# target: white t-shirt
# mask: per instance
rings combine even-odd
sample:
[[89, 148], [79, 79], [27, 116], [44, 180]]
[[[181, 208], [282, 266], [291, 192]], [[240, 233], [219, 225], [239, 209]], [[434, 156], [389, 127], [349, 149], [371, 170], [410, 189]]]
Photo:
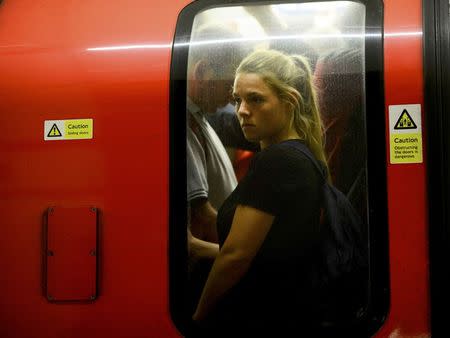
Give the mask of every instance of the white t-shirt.
[[211, 204], [216, 210], [221, 206], [223, 202], [235, 188], [237, 184], [237, 180], [230, 160], [224, 147], [216, 133], [207, 121], [205, 117], [194, 103], [188, 99], [188, 107], [187, 148], [187, 202], [197, 198], [207, 198]]

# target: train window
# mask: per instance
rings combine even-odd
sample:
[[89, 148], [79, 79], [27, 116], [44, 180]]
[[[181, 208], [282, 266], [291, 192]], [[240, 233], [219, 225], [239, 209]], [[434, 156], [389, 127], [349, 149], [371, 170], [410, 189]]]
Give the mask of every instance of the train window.
[[[227, 6], [221, 6], [219, 1], [197, 1], [185, 8], [179, 17], [172, 58], [170, 104], [171, 111], [170, 202], [170, 301], [172, 318], [181, 331], [189, 335], [190, 330], [232, 330], [239, 327], [249, 329], [248, 334], [302, 330], [320, 330], [333, 334], [348, 330], [366, 335], [375, 331], [381, 324], [388, 307], [387, 232], [383, 86], [382, 77], [382, 1], [327, 1], [272, 3], [227, 1]], [[353, 233], [349, 235], [350, 251], [360, 258], [354, 273], [329, 272], [347, 265], [323, 265], [325, 231], [326, 227], [322, 188], [324, 180], [331, 182], [350, 202], [361, 220]]]

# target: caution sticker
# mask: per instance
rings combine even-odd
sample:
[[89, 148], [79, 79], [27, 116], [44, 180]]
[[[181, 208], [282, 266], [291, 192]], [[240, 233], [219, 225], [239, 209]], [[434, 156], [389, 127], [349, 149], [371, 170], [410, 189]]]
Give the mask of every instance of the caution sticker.
[[422, 139], [421, 116], [421, 108], [420, 104], [413, 104], [411, 105], [393, 105], [389, 106], [390, 143], [390, 163], [394, 164], [417, 163], [423, 163]]
[[93, 139], [93, 119], [73, 119], [69, 120], [44, 120], [44, 141], [65, 140], [88, 139]]

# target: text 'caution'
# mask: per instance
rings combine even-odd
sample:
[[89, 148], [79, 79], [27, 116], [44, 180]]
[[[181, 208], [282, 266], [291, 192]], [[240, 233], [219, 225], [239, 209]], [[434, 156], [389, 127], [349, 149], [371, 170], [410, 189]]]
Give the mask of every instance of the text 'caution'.
[[73, 119], [69, 120], [44, 120], [44, 141], [66, 140], [89, 139], [93, 139], [93, 119]]

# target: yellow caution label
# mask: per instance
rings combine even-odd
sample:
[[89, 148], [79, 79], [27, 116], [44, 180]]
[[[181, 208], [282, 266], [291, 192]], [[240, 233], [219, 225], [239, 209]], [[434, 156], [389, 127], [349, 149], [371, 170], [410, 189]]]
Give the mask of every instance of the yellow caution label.
[[48, 120], [44, 121], [44, 140], [47, 141], [68, 140], [87, 139], [93, 139], [93, 119], [69, 119], [67, 120]]
[[390, 164], [423, 163], [422, 131], [421, 122], [421, 106], [418, 104], [413, 104], [409, 105], [393, 105], [389, 106], [390, 143]]
[[422, 163], [422, 139], [421, 134], [415, 133], [409, 134], [391, 134], [391, 138], [390, 142], [391, 146], [390, 155], [390, 162], [395, 164], [396, 163]]
[[92, 119], [84, 119], [80, 120], [65, 120], [65, 139], [91, 139], [92, 137], [93, 126]]

